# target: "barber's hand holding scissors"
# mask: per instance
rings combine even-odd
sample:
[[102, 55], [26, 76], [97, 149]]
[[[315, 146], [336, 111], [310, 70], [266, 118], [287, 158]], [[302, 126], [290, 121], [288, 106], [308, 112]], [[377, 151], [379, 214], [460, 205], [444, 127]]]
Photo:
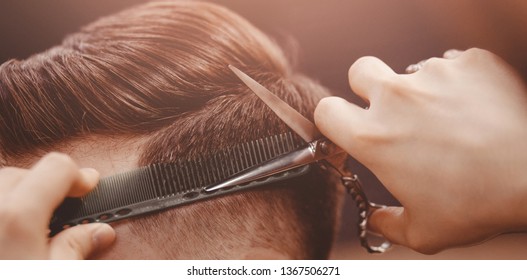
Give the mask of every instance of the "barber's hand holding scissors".
[[83, 259], [98, 250], [105, 248], [113, 242], [115, 234], [112, 228], [105, 224], [89, 224], [78, 226], [65, 230], [53, 238], [48, 238], [48, 226], [54, 210], [63, 200], [65, 196], [80, 196], [86, 193], [96, 185], [99, 175], [94, 169], [79, 169], [76, 165], [68, 156], [56, 153], [52, 153], [43, 158], [29, 170], [9, 167], [0, 169], [0, 259]]
[[340, 98], [328, 98], [321, 101], [315, 112], [316, 125], [329, 138], [369, 168], [401, 203], [403, 207], [390, 207], [375, 211], [370, 218], [370, 227], [395, 243], [407, 246], [423, 253], [434, 253], [446, 248], [477, 243], [504, 232], [527, 230], [527, 89], [521, 78], [499, 57], [485, 50], [471, 49], [466, 51], [449, 51], [441, 58], [432, 58], [409, 69], [417, 72], [400, 76], [378, 59], [371, 57], [360, 58], [349, 70], [349, 79], [352, 90], [369, 103], [369, 109], [363, 109]]

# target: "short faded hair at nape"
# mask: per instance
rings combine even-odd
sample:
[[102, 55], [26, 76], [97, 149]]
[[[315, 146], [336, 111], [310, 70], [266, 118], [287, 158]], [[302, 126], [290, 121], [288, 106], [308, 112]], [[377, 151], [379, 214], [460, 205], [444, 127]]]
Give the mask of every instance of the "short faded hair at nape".
[[[232, 64], [246, 72], [312, 120], [314, 106], [321, 98], [329, 95], [327, 90], [312, 80], [294, 71], [280, 48], [265, 35], [241, 17], [218, 5], [201, 2], [182, 1], [144, 4], [98, 20], [66, 38], [61, 45], [22, 61], [12, 60], [0, 65], [0, 141], [5, 159], [20, 156], [37, 150], [50, 150], [63, 141], [87, 134], [116, 135], [141, 135], [149, 138], [140, 153], [140, 165], [189, 159], [201, 154], [286, 131], [286, 127], [265, 105], [240, 82], [226, 65]], [[263, 246], [285, 252], [292, 258], [327, 258], [334, 237], [338, 216], [335, 186], [329, 183], [324, 173], [316, 168], [309, 175], [262, 189], [219, 198], [136, 219], [133, 230], [148, 244], [163, 252], [167, 258], [234, 258], [230, 254], [233, 248]]]

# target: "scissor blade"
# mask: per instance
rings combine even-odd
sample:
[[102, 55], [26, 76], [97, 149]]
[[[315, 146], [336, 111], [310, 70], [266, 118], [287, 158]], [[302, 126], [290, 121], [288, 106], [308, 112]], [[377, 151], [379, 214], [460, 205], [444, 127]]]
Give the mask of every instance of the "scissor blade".
[[239, 185], [270, 176], [308, 164], [316, 160], [314, 152], [310, 147], [307, 147], [302, 149], [294, 151], [278, 157], [237, 174], [223, 182], [205, 188], [206, 191], [211, 191], [234, 186]]
[[307, 142], [311, 142], [322, 137], [322, 135], [315, 125], [310, 121], [289, 105], [263, 86], [232, 65], [228, 66], [252, 91], [283, 121], [296, 133], [304, 140]]

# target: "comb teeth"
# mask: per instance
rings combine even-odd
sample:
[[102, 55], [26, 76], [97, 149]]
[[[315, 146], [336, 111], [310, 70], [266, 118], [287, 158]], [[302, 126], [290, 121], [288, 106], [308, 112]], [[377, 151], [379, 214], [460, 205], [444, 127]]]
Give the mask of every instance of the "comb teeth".
[[143, 167], [133, 171], [119, 174], [101, 179], [96, 189], [87, 196], [80, 199], [83, 207], [78, 210], [78, 216], [84, 216], [99, 212], [103, 212], [112, 208], [118, 208], [135, 203], [139, 200], [145, 200], [152, 199], [158, 196], [154, 188], [144, 188], [145, 185], [158, 185], [150, 180], [157, 177], [152, 174], [152, 169], [147, 167]]
[[208, 158], [201, 157], [184, 162], [155, 164], [152, 169], [154, 173], [153, 175], [157, 198], [183, 193], [199, 190], [206, 186], [216, 183], [244, 170], [293, 150], [300, 147], [298, 139], [294, 139], [291, 133], [277, 135], [241, 144], [214, 154]]
[[[221, 182], [237, 173], [299, 148], [306, 144], [303, 140], [289, 132], [240, 144], [213, 154], [186, 161], [178, 161], [174, 163], [161, 163], [139, 168], [135, 170], [115, 175], [101, 179], [94, 191], [82, 198], [67, 198], [56, 211], [50, 225], [52, 235], [67, 227], [82, 223], [96, 222], [108, 222], [155, 211], [215, 196], [216, 194], [208, 192], [200, 192], [207, 186]], [[241, 188], [247, 188], [263, 184], [273, 180], [281, 180], [307, 172], [307, 167], [298, 171], [288, 171], [290, 176], [278, 176], [274, 179], [262, 180], [248, 184]], [[229, 193], [229, 189], [220, 193]]]

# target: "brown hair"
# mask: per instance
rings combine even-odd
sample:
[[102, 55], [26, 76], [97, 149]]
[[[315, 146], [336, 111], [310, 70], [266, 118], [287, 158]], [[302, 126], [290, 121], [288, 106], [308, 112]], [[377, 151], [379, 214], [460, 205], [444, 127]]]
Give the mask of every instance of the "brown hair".
[[[253, 77], [311, 119], [317, 101], [329, 92], [311, 80], [293, 71], [279, 48], [262, 33], [242, 18], [217, 5], [197, 2], [167, 2], [145, 4], [99, 20], [66, 38], [61, 45], [22, 61], [12, 60], [0, 65], [0, 139], [2, 158], [9, 164], [9, 159], [52, 149], [63, 142], [89, 134], [108, 135], [143, 135], [148, 139], [140, 152], [140, 165], [191, 158], [198, 154], [285, 131], [285, 126], [226, 67], [232, 63]], [[311, 175], [258, 190], [237, 194], [187, 206], [138, 219], [134, 228], [146, 243], [164, 252], [166, 257], [229, 258], [229, 248], [258, 245], [283, 251], [294, 258], [326, 258], [333, 241], [337, 219], [335, 189], [316, 169]], [[166, 243], [178, 244], [176, 250]]]

